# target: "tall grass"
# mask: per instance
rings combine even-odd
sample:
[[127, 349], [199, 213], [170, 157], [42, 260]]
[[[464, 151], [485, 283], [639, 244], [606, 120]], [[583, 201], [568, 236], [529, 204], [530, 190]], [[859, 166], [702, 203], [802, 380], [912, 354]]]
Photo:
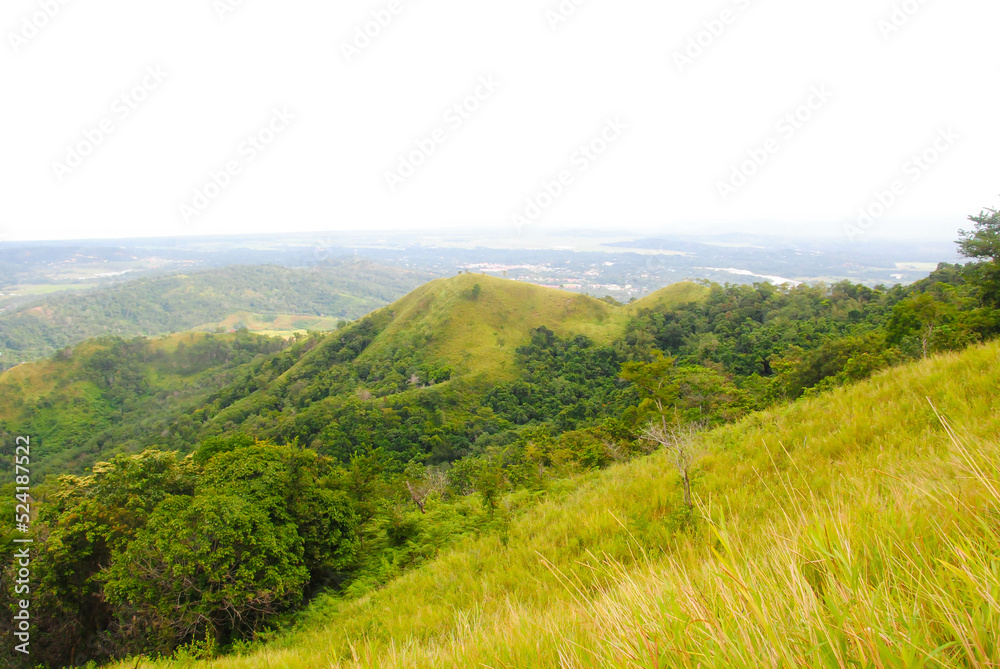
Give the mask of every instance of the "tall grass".
[[[292, 667], [1000, 667], [1000, 346], [994, 344], [887, 372], [863, 384], [765, 413], [705, 435], [706, 456], [692, 481], [698, 504], [694, 516], [685, 511], [677, 475], [662, 453], [581, 479], [576, 490], [561, 499], [548, 499], [513, 522], [505, 536], [488, 536], [465, 544], [370, 595], [351, 601], [328, 599], [313, 606], [309, 625], [245, 654], [196, 664], [207, 668]], [[191, 662], [160, 662], [140, 666], [186, 666]]]

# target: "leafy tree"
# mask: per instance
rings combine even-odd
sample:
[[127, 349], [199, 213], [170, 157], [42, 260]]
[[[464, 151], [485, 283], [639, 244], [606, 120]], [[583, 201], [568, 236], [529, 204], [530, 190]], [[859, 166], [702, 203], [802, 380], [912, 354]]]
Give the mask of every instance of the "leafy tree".
[[895, 306], [888, 328], [890, 342], [895, 343], [901, 341], [906, 334], [916, 332], [920, 340], [923, 358], [928, 357], [935, 329], [945, 319], [954, 314], [947, 303], [937, 299], [930, 293], [925, 292], [906, 299]]
[[958, 242], [960, 251], [964, 256], [981, 261], [976, 269], [982, 289], [983, 301], [995, 307], [1000, 307], [1000, 211], [988, 209], [978, 215], [970, 216], [970, 220], [975, 224], [972, 230], [961, 230], [962, 239]]
[[482, 502], [483, 506], [492, 517], [498, 507], [501, 495], [507, 483], [506, 475], [503, 468], [501, 459], [496, 456], [481, 458], [474, 460], [475, 465], [471, 472], [471, 481]]
[[152, 449], [136, 455], [120, 455], [110, 462], [96, 465], [92, 474], [85, 477], [63, 476], [54, 499], [44, 505], [35, 526], [38, 551], [33, 567], [39, 586], [33, 603], [37, 645], [33, 646], [33, 655], [37, 660], [59, 665], [114, 653], [125, 646], [108, 645], [107, 630], [117, 629], [119, 617], [106, 598], [103, 587], [103, 571], [146, 525], [149, 513], [163, 501], [174, 495], [187, 495], [193, 493], [195, 472], [190, 458], [180, 459], [175, 453]]
[[267, 617], [299, 601], [310, 576], [304, 563], [303, 542], [293, 524], [275, 525], [266, 511], [237, 495], [212, 493], [190, 497], [176, 496], [164, 500], [152, 514], [147, 525], [125, 551], [118, 555], [106, 575], [105, 592], [109, 602], [135, 617], [123, 625], [125, 636], [143, 638], [145, 647], [171, 651], [177, 644], [211, 633], [220, 644], [236, 633], [242, 635], [259, 630]]
[[665, 421], [667, 410], [673, 407], [679, 396], [680, 390], [680, 384], [674, 372], [676, 358], [663, 355], [661, 351], [653, 350], [651, 362], [630, 361], [623, 364], [621, 370], [621, 378], [634, 384], [638, 389], [644, 403], [652, 404], [661, 418]]
[[968, 217], [975, 224], [972, 230], [960, 230], [962, 238], [958, 243], [960, 251], [964, 256], [982, 261], [1000, 264], [1000, 210], [988, 209], [976, 215]]

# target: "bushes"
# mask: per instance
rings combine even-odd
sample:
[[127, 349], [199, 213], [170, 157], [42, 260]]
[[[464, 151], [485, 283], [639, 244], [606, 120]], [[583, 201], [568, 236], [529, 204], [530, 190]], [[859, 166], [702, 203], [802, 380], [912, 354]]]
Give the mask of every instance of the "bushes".
[[304, 563], [304, 544], [293, 523], [275, 524], [261, 507], [241, 496], [211, 492], [189, 497], [170, 497], [156, 507], [143, 530], [114, 561], [103, 577], [105, 597], [121, 618], [132, 614], [134, 622], [121, 625], [118, 633], [127, 639], [136, 640], [144, 651], [171, 651], [178, 645], [209, 634], [219, 643], [228, 642], [232, 636], [243, 637], [259, 630], [268, 617], [301, 601], [310, 574]]
[[329, 583], [355, 563], [358, 516], [342, 476], [331, 461], [305, 449], [238, 438], [209, 442], [196, 458], [152, 449], [97, 465], [89, 477], [62, 476], [54, 501], [45, 505], [33, 529], [38, 553], [33, 568], [39, 592], [32, 605], [38, 639], [45, 639], [32, 654], [33, 661], [56, 665], [142, 652], [166, 652], [207, 635], [220, 645], [258, 633], [272, 616], [300, 603], [312, 584]]

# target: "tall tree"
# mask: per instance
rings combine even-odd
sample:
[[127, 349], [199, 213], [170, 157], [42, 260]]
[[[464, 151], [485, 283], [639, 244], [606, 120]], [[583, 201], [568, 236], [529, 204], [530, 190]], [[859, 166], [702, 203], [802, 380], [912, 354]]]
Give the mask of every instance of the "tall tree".
[[987, 209], [975, 216], [970, 216], [969, 220], [975, 224], [973, 230], [960, 230], [962, 237], [958, 242], [960, 252], [966, 257], [980, 260], [979, 273], [983, 301], [1000, 308], [1000, 211], [993, 209]]

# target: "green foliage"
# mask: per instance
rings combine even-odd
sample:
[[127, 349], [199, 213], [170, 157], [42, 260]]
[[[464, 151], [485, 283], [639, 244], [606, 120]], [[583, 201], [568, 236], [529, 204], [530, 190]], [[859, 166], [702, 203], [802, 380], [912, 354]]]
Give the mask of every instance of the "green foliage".
[[204, 465], [209, 460], [220, 454], [229, 453], [235, 450], [248, 447], [254, 445], [255, 439], [249, 435], [240, 433], [235, 435], [209, 437], [205, 439], [200, 443], [198, 448], [193, 454], [194, 461], [200, 465]]
[[[399, 297], [428, 279], [428, 275], [352, 258], [328, 261], [310, 269], [290, 269], [278, 266], [235, 266], [183, 275], [139, 279], [78, 294], [52, 296], [0, 315], [0, 370], [28, 361], [52, 355], [56, 351], [100, 335], [127, 337], [159, 335], [222, 323], [231, 315], [243, 312], [273, 316], [283, 314], [356, 318]], [[239, 329], [238, 324], [229, 322], [222, 325], [223, 329]], [[290, 329], [301, 329], [290, 323]]]
[[982, 261], [975, 266], [976, 278], [983, 302], [995, 308], [1000, 308], [1000, 211], [988, 209], [975, 216], [970, 216], [970, 220], [975, 224], [973, 230], [961, 230], [962, 238], [959, 242], [959, 249], [964, 256]]
[[[254, 380], [263, 383], [279, 374], [315, 342], [309, 339], [294, 343], [243, 332], [223, 335], [193, 334], [178, 335], [162, 340], [102, 338], [78, 346], [70, 357], [21, 366], [0, 376], [0, 429], [31, 435], [34, 453], [33, 481], [38, 485], [50, 473], [82, 473], [100, 459], [109, 459], [118, 453], [133, 452], [152, 447], [188, 451], [200, 437], [200, 411], [218, 400], [219, 388], [237, 384], [243, 393], [252, 389]], [[0, 460], [0, 471], [9, 471], [13, 465], [10, 459]]]
[[[679, 475], [665, 452], [564, 482], [564, 493], [546, 496], [502, 528], [463, 541], [363, 597], [321, 597], [310, 605], [300, 624], [246, 656], [226, 658], [211, 666], [239, 669], [275, 664], [294, 669], [339, 664], [366, 667], [491, 666], [619, 666], [627, 656], [638, 666], [717, 666], [858, 667], [986, 667], [1000, 658], [997, 571], [998, 458], [1000, 347], [994, 343], [896, 368], [868, 382], [751, 416], [703, 435], [707, 452], [694, 481], [697, 503], [689, 513], [679, 499]], [[419, 535], [420, 515], [407, 525], [404, 543]], [[524, 499], [522, 491], [506, 496], [498, 508]], [[161, 669], [184, 665], [166, 661], [149, 665]], [[947, 420], [941, 421], [928, 403], [927, 396]]]
[[263, 508], [238, 495], [209, 492], [191, 498], [171, 497], [159, 505], [144, 528], [104, 575], [106, 585], [104, 591], [110, 604], [135, 615], [137, 623], [124, 629], [126, 636], [140, 636], [149, 650], [171, 650], [176, 645], [211, 631], [218, 641], [226, 641], [230, 634], [247, 634], [259, 629], [266, 617], [300, 600], [309, 575], [303, 563], [303, 543], [292, 524], [276, 525]]
[[96, 465], [88, 477], [64, 476], [33, 526], [37, 556], [32, 565], [37, 592], [32, 601], [37, 661], [59, 666], [73, 659], [102, 658], [128, 653], [166, 652], [209, 636], [218, 648], [258, 632], [276, 615], [300, 603], [311, 588], [339, 583], [357, 560], [358, 515], [342, 470], [329, 460], [307, 449], [233, 438], [209, 458], [179, 457], [177, 453], [149, 449], [137, 455], [120, 455], [109, 462]]
[[[612, 539], [583, 543], [584, 529], [568, 528], [560, 540], [574, 578], [590, 589], [604, 566], [586, 560], [606, 553], [622, 564], [635, 562], [633, 539], [644, 550], [666, 551], [678, 541], [704, 542], [707, 530], [690, 495], [712, 494], [725, 505], [740, 501], [747, 523], [765, 516], [764, 504], [742, 498], [746, 475], [783, 464], [781, 453], [749, 449], [741, 436], [761, 427], [759, 409], [864, 379], [894, 365], [983, 342], [1000, 331], [997, 313], [986, 304], [979, 266], [943, 266], [914, 286], [872, 289], [847, 283], [802, 287], [686, 285], [625, 306], [469, 275], [434, 283], [333, 333], [285, 342], [242, 333], [222, 336], [181, 335], [162, 340], [106, 338], [89, 342], [55, 359], [9, 371], [0, 380], [0, 400], [8, 401], [0, 431], [32, 434], [45, 461], [79, 474], [48, 483], [37, 529], [40, 575], [47, 587], [36, 623], [55, 640], [41, 655], [52, 664], [154, 651], [202, 658], [246, 641], [293, 615], [301, 603], [325, 587], [324, 605], [372, 593], [466, 541], [531, 542], [514, 529], [522, 512], [564, 494], [579, 481], [600, 480], [600, 471], [651, 452], [650, 425], [677, 431], [719, 427], [682, 466], [643, 499], [653, 518], [626, 503]], [[812, 455], [835, 463], [869, 437], [857, 425], [840, 440], [825, 437]], [[835, 466], [816, 470], [808, 495], [829, 491]], [[781, 411], [797, 415], [808, 399]]]
[[987, 262], [1000, 263], [1000, 212], [993, 209], [986, 209], [978, 215], [970, 216], [969, 220], [975, 224], [973, 230], [962, 230], [959, 245], [960, 250], [964, 256]]

